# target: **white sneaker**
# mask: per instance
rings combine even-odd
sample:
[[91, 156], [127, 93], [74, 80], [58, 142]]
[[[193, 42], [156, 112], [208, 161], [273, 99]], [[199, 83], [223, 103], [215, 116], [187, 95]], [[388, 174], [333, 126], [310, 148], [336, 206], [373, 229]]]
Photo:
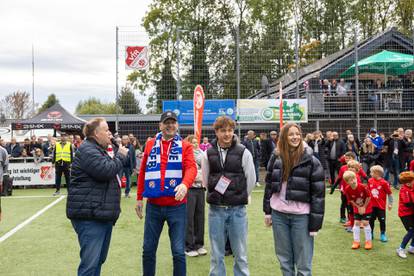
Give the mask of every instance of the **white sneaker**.
[[192, 251], [186, 251], [185, 254], [190, 257], [196, 257], [200, 254], [196, 251], [194, 250]]
[[408, 253], [413, 254], [414, 254], [414, 246], [409, 246], [408, 251]]
[[261, 184], [258, 182], [256, 182], [256, 187], [261, 187]]
[[200, 247], [197, 251], [198, 254], [201, 255], [205, 255], [209, 252], [203, 247], [201, 249]]
[[404, 259], [408, 257], [407, 256], [405, 250], [401, 248], [398, 248], [396, 251], [396, 252], [399, 257]]

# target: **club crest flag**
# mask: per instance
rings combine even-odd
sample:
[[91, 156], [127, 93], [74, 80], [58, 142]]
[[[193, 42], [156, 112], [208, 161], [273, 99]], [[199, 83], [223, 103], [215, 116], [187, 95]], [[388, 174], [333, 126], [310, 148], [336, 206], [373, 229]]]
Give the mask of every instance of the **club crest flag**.
[[194, 134], [198, 142], [199, 143], [200, 143], [202, 127], [203, 117], [204, 107], [205, 101], [205, 97], [203, 89], [201, 85], [197, 85], [194, 91], [194, 98], [193, 96], [194, 104]]
[[148, 68], [149, 64], [149, 60], [148, 47], [146, 46], [126, 46], [125, 51], [125, 65], [127, 70], [145, 70]]

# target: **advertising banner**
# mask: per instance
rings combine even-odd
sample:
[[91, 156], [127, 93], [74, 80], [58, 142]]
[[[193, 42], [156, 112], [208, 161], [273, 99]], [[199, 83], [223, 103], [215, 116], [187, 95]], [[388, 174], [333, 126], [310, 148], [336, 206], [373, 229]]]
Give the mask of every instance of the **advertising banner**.
[[10, 162], [8, 168], [8, 172], [13, 178], [13, 186], [19, 186], [42, 185], [55, 185], [55, 168], [53, 167], [51, 162], [42, 162], [38, 163], [30, 162], [20, 162], [16, 163], [14, 162]]
[[[234, 121], [236, 119], [236, 115], [235, 100], [205, 100], [203, 115], [203, 125], [209, 124], [212, 125], [217, 117], [224, 115], [231, 117]], [[194, 125], [194, 105], [193, 100], [184, 100], [180, 101], [163, 101], [163, 112], [168, 111], [172, 111], [176, 113], [178, 118], [179, 124], [184, 125]]]
[[[242, 99], [237, 101], [240, 113], [239, 118], [240, 123], [268, 123], [272, 122], [276, 123], [280, 123], [280, 99]], [[307, 99], [283, 99], [283, 122], [307, 123], [308, 119], [308, 110]]]

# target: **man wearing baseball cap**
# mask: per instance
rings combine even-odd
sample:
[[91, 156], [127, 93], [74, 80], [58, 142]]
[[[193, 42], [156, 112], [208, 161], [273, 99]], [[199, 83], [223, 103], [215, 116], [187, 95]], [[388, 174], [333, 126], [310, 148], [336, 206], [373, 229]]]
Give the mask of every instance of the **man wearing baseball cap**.
[[138, 218], [143, 219], [143, 197], [147, 198], [146, 210], [145, 211], [146, 216], [144, 230], [143, 253], [143, 276], [150, 276], [155, 275], [156, 259], [156, 253], [164, 222], [167, 222], [169, 229], [169, 234], [173, 259], [173, 275], [176, 276], [186, 275], [185, 243], [186, 225], [186, 210], [187, 192], [193, 183], [197, 173], [197, 167], [194, 159], [193, 148], [191, 144], [183, 140], [178, 134], [178, 125], [176, 113], [170, 111], [162, 113], [159, 125], [160, 131], [156, 136], [147, 142], [141, 164], [138, 182], [136, 211]]
[[369, 137], [377, 150], [381, 150], [383, 146], [384, 142], [382, 138], [377, 134], [377, 130], [375, 128], [371, 128], [369, 133]]

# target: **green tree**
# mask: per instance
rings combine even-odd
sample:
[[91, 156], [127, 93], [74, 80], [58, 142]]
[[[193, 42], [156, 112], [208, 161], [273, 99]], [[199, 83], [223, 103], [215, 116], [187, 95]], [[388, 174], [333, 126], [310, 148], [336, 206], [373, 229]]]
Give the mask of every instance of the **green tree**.
[[38, 110], [38, 113], [40, 113], [44, 111], [52, 106], [57, 103], [59, 103], [59, 101], [56, 97], [56, 95], [52, 93], [52, 94], [49, 95], [47, 99]]
[[124, 114], [142, 114], [142, 111], [139, 105], [139, 101], [135, 98], [135, 96], [130, 87], [122, 87], [121, 90], [119, 97], [117, 101], [118, 105], [122, 109]]
[[154, 98], [156, 98], [155, 110], [158, 114], [162, 112], [162, 102], [165, 100], [171, 100], [176, 98], [176, 81], [172, 75], [171, 66], [171, 62], [167, 57], [164, 62], [164, 67], [161, 74], [161, 78], [154, 83], [156, 88]]
[[[116, 114], [117, 112], [117, 107], [115, 103], [102, 103], [99, 99], [92, 97], [86, 100], [82, 101], [80, 101], [77, 106], [75, 113], [78, 114]], [[118, 110], [122, 115], [123, 111], [122, 109], [118, 107]]]
[[397, 21], [399, 25], [399, 27], [402, 32], [410, 37], [412, 37], [414, 30], [414, 0], [399, 0], [401, 1], [397, 1], [397, 5], [395, 10], [395, 14], [398, 19]]

